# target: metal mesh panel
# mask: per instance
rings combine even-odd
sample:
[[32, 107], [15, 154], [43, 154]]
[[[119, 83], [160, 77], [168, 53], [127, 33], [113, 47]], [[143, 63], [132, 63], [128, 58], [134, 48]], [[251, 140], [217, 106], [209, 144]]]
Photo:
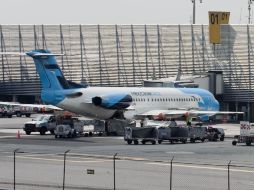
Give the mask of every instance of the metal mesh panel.
[[[225, 25], [221, 26], [221, 44], [209, 44], [208, 25], [116, 25], [5, 25], [1, 25], [0, 30], [0, 45], [1, 51], [11, 51], [18, 52], [27, 51], [38, 48], [46, 48], [56, 53], [64, 53], [65, 55], [58, 58], [58, 63], [66, 76], [67, 80], [72, 80], [79, 83], [87, 83], [93, 86], [141, 86], [144, 79], [155, 79], [175, 76], [179, 73], [184, 74], [201, 74], [210, 70], [222, 70], [225, 84], [225, 91], [224, 100], [229, 101], [239, 100], [253, 102], [254, 100], [252, 95], [254, 80], [252, 76], [253, 66], [253, 25]], [[40, 86], [33, 62], [30, 58], [24, 57], [13, 57], [2, 55], [0, 58], [0, 79], [1, 85], [0, 94], [25, 95], [38, 95], [40, 92]]]
[[[191, 164], [179, 163], [174, 163], [173, 166], [173, 176], [172, 189], [182, 190], [186, 189], [187, 190], [193, 190], [191, 189], [200, 190], [204, 189], [215, 190], [226, 189], [227, 185], [227, 170], [226, 166], [222, 166], [202, 165]], [[216, 177], [216, 181], [215, 183], [215, 179]]]
[[250, 190], [254, 188], [254, 181], [253, 183], [254, 175], [254, 168], [249, 167], [231, 166], [230, 167], [230, 189], [234, 190], [239, 189], [243, 189]]

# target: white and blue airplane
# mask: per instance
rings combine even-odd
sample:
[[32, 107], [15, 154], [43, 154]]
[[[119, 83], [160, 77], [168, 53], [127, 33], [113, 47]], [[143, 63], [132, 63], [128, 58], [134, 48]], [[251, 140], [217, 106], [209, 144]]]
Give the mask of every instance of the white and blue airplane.
[[[105, 120], [119, 117], [129, 119], [137, 117], [157, 116], [157, 115], [162, 114], [169, 117], [177, 117], [187, 115], [194, 117], [199, 117], [204, 120], [213, 115], [218, 114], [240, 114], [243, 112], [223, 112], [219, 111], [219, 103], [209, 91], [198, 88], [167, 88], [135, 87], [97, 87], [83, 86], [75, 84], [66, 80], [56, 61], [55, 56], [62, 56], [62, 54], [54, 54], [47, 50], [40, 49], [24, 53], [16, 53], [16, 54], [29, 56], [33, 58], [42, 86], [41, 97], [44, 103], [50, 104], [69, 111], [92, 118], [103, 119]], [[2, 53], [5, 54], [14, 54], [12, 53]]]

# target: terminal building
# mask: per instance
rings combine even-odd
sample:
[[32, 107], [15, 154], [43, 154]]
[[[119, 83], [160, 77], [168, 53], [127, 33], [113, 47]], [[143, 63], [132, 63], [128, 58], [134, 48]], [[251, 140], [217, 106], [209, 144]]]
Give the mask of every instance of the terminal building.
[[[62, 57], [57, 57], [58, 63], [67, 79], [79, 83], [87, 84], [91, 86], [144, 86], [144, 81], [165, 79], [175, 77], [178, 85], [183, 86], [176, 78], [180, 76], [193, 76], [201, 81], [207, 81], [207, 87], [216, 97], [220, 101], [223, 110], [238, 111], [245, 111], [247, 119], [254, 120], [254, 114], [250, 114], [254, 111], [254, 84], [252, 71], [254, 71], [254, 59], [253, 55], [254, 25], [221, 25], [221, 44], [209, 44], [208, 25], [0, 25], [0, 44], [1, 52], [22, 52], [34, 49], [48, 49], [54, 53], [64, 53]], [[0, 100], [5, 101], [15, 101], [26, 103], [40, 102], [40, 85], [33, 61], [28, 57], [18, 57], [6, 55], [0, 55]], [[196, 88], [201, 83], [187, 84]]]

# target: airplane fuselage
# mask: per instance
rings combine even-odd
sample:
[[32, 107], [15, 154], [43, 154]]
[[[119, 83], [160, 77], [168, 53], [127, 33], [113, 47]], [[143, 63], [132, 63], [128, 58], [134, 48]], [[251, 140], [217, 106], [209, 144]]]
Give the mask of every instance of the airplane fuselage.
[[[55, 91], [55, 95], [51, 97], [47, 96], [48, 92], [45, 92], [44, 99], [47, 102], [55, 105], [63, 109], [75, 112], [76, 113], [93, 118], [108, 119], [112, 117], [118, 109], [109, 109], [95, 105], [92, 101], [92, 98], [100, 96], [101, 97], [113, 96], [112, 100], [110, 99], [106, 99], [112, 104], [116, 103], [116, 100], [114, 100], [114, 94], [120, 94], [118, 93], [129, 95], [131, 96], [132, 100], [129, 107], [125, 109], [123, 109], [125, 118], [132, 118], [136, 115], [138, 115], [151, 110], [162, 110], [179, 109], [183, 109], [187, 110], [192, 109], [216, 111], [219, 110], [219, 105], [217, 101], [211, 93], [205, 90], [197, 88], [159, 88], [137, 87], [86, 87], [88, 88], [83, 88], [67, 90], [63, 90]], [[68, 96], [68, 94], [75, 94], [79, 93], [78, 96]]]

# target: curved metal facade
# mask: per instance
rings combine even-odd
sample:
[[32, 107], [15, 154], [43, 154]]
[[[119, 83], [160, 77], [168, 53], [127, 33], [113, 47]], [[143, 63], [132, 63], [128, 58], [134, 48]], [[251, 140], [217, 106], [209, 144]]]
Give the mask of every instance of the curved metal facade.
[[[202, 25], [86, 25], [0, 25], [0, 45], [1, 51], [11, 52], [9, 51], [19, 52], [28, 51], [32, 49], [46, 48], [55, 53], [63, 53], [66, 55], [58, 58], [58, 62], [68, 80], [72, 80], [79, 83], [88, 83], [92, 86], [141, 86], [144, 79], [172, 77], [176, 75], [179, 71], [183, 74], [201, 74], [210, 70], [222, 70], [225, 84], [225, 93], [223, 97], [224, 101], [239, 101], [254, 102], [254, 83], [252, 75], [253, 67], [253, 47], [254, 34], [253, 36], [254, 26], [250, 25], [223, 25], [221, 31], [222, 43], [218, 45], [209, 44], [208, 25]], [[2, 55], [0, 58], [0, 94], [9, 95], [38, 95], [40, 92], [40, 86], [33, 62], [29, 57], [13, 57]]]

